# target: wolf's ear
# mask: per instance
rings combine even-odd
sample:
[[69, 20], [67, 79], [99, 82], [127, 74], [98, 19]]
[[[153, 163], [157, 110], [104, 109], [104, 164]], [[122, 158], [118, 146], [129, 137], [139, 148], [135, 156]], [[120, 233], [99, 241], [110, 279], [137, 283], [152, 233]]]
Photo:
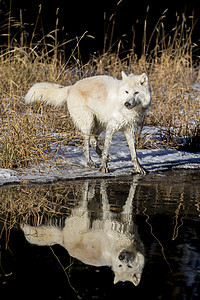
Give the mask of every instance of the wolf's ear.
[[122, 71], [121, 73], [122, 77], [122, 80], [125, 81], [127, 81], [125, 80], [129, 77], [125, 74], [126, 73]]
[[128, 281], [132, 283], [136, 286], [140, 283], [141, 275], [140, 273], [137, 273], [132, 276], [127, 274], [127, 275], [126, 279], [122, 278], [120, 278], [119, 274], [115, 275], [114, 280], [114, 284], [118, 283], [120, 281]]
[[147, 86], [148, 84], [148, 77], [144, 72], [140, 77], [140, 84], [144, 86]]
[[141, 274], [140, 273], [136, 273], [129, 281], [131, 281], [136, 287], [140, 282], [141, 278]]
[[120, 279], [118, 275], [115, 275], [114, 280], [114, 284], [118, 283], [120, 280]]

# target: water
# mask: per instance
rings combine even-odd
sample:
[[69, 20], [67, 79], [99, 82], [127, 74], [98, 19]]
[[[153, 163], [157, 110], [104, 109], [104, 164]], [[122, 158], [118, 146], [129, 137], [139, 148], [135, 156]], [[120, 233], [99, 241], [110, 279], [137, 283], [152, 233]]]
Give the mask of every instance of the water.
[[0, 227], [0, 300], [18, 298], [25, 299], [109, 299], [116, 297], [126, 299], [200, 299], [200, 172], [191, 171], [189, 172], [171, 172], [156, 174], [149, 174], [144, 177], [137, 176], [115, 180], [96, 180], [61, 182], [51, 185], [14, 186], [1, 188], [0, 193], [1, 222]]

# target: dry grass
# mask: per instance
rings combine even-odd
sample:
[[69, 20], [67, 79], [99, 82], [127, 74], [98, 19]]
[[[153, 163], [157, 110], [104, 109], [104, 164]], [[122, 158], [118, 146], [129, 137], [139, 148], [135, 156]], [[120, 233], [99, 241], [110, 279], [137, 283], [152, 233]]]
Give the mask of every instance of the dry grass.
[[59, 183], [49, 186], [25, 186], [9, 187], [0, 189], [0, 209], [1, 213], [0, 218], [1, 225], [0, 232], [0, 239], [5, 231], [8, 242], [10, 231], [14, 226], [18, 228], [20, 224], [31, 224], [34, 226], [38, 226], [42, 224], [47, 224], [62, 225], [62, 221], [70, 214], [72, 209], [80, 204], [80, 201], [82, 193], [81, 183], [74, 185], [75, 184], [67, 185]]
[[[67, 145], [69, 141], [78, 135], [69, 116], [67, 108], [57, 109], [40, 104], [35, 104], [31, 107], [24, 104], [23, 99], [26, 92], [35, 82], [46, 81], [55, 82], [66, 85], [72, 84], [81, 78], [93, 75], [106, 74], [120, 78], [121, 69], [128, 73], [132, 72], [137, 74], [143, 72], [148, 73], [152, 92], [152, 104], [149, 114], [145, 119], [143, 125], [160, 127], [159, 143], [152, 134], [144, 137], [139, 133], [138, 142], [138, 147], [157, 147], [161, 145], [168, 147], [179, 147], [183, 142], [183, 138], [199, 143], [200, 130], [199, 111], [199, 95], [191, 86], [194, 81], [200, 80], [197, 73], [192, 55], [193, 51], [192, 34], [194, 23], [193, 17], [186, 19], [184, 14], [181, 18], [177, 15], [177, 22], [172, 32], [165, 32], [164, 15], [162, 15], [157, 24], [150, 39], [146, 42], [146, 25], [144, 26], [143, 53], [139, 59], [133, 49], [121, 58], [119, 42], [117, 51], [113, 52], [111, 47], [100, 55], [91, 58], [87, 63], [83, 64], [79, 58], [79, 44], [84, 35], [80, 39], [76, 39], [76, 43], [71, 52], [71, 56], [67, 59], [62, 55], [62, 46], [69, 47], [73, 41], [66, 41], [60, 46], [57, 40], [57, 28], [47, 36], [44, 36], [42, 40], [35, 42], [35, 34], [33, 30], [31, 42], [27, 45], [24, 32], [22, 30], [19, 42], [9, 36], [7, 47], [2, 47], [0, 57], [0, 167], [7, 168], [23, 168], [33, 164], [38, 167], [41, 159], [48, 162], [50, 156], [58, 154], [57, 150], [61, 144]], [[54, 154], [49, 150], [52, 143], [56, 144]], [[10, 27], [12, 22], [10, 16], [8, 24]]]

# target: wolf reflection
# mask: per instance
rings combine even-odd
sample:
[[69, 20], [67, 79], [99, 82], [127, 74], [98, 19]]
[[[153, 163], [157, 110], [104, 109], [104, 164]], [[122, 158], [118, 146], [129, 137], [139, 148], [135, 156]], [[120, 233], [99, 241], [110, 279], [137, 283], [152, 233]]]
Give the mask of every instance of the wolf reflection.
[[80, 206], [73, 209], [70, 216], [65, 219], [64, 228], [50, 224], [36, 227], [25, 224], [21, 226], [26, 238], [30, 243], [38, 245], [51, 245], [58, 244], [64, 247], [70, 255], [86, 264], [97, 266], [110, 266], [114, 273], [114, 283], [121, 281], [131, 281], [136, 287], [139, 283], [144, 265], [143, 245], [139, 237], [135, 226], [133, 222], [132, 210], [132, 206], [136, 188], [138, 183], [138, 178], [131, 184], [128, 197], [118, 218], [116, 213], [112, 212], [110, 208], [105, 181], [102, 181], [100, 185], [100, 191], [102, 202], [102, 209], [99, 217], [93, 220], [91, 210], [88, 209], [89, 202], [95, 197], [95, 183], [87, 181], [83, 184], [82, 192], [83, 194]]

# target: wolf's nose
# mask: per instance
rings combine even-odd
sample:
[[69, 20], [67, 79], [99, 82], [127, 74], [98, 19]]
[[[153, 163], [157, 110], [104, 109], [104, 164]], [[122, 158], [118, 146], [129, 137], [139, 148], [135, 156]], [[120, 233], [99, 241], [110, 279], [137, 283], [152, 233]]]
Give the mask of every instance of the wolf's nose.
[[134, 108], [137, 104], [138, 103], [134, 100], [136, 99], [132, 99], [131, 103], [130, 101], [127, 101], [123, 104], [127, 107], [126, 108], [130, 110], [130, 109]]
[[128, 108], [130, 108], [131, 104], [129, 102], [125, 102], [124, 105]]
[[129, 251], [123, 250], [119, 255], [118, 257], [120, 261], [125, 261], [123, 260], [129, 261], [131, 258], [131, 253]]

